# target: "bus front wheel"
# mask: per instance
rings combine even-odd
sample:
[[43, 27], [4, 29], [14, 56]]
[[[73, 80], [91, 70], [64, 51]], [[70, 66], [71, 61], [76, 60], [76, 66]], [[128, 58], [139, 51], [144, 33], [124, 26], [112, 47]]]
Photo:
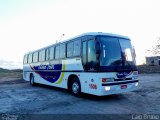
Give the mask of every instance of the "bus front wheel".
[[79, 81], [78, 78], [73, 78], [72, 83], [71, 81], [70, 89], [73, 95], [75, 96], [79, 96], [81, 93], [81, 86]]

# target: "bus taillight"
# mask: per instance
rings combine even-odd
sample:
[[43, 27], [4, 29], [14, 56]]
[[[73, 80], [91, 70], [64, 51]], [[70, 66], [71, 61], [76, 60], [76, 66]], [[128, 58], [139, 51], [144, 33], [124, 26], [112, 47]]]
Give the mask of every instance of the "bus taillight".
[[102, 78], [102, 82], [107, 82], [107, 78]]

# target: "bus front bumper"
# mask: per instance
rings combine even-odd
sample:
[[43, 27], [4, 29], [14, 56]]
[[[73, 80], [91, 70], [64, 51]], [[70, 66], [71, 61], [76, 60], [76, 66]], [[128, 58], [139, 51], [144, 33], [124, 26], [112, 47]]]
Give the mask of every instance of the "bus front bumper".
[[126, 92], [137, 90], [138, 86], [138, 80], [131, 80], [133, 81], [128, 81], [114, 82], [110, 83], [102, 84], [102, 87], [100, 96], [107, 95], [116, 94]]

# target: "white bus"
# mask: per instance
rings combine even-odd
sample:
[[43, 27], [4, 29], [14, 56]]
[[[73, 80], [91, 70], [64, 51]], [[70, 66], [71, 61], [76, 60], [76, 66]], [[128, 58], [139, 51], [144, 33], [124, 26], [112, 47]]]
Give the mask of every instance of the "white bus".
[[95, 32], [97, 33], [86, 33], [70, 39], [63, 42], [57, 43], [43, 48], [32, 52], [30, 52], [24, 55], [23, 66], [23, 79], [30, 82], [31, 85], [38, 83], [58, 87], [68, 89], [73, 95], [77, 96], [81, 93], [86, 93], [95, 95], [100, 96], [114, 94], [136, 90], [138, 83], [138, 73], [137, 68], [135, 64], [135, 54], [129, 38], [125, 36], [107, 33]]

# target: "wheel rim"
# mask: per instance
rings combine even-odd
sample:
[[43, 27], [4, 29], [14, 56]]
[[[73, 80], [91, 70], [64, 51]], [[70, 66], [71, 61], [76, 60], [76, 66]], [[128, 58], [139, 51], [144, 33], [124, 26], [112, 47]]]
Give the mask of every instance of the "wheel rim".
[[74, 82], [72, 85], [72, 90], [74, 94], [77, 94], [79, 91], [79, 86], [77, 82]]

